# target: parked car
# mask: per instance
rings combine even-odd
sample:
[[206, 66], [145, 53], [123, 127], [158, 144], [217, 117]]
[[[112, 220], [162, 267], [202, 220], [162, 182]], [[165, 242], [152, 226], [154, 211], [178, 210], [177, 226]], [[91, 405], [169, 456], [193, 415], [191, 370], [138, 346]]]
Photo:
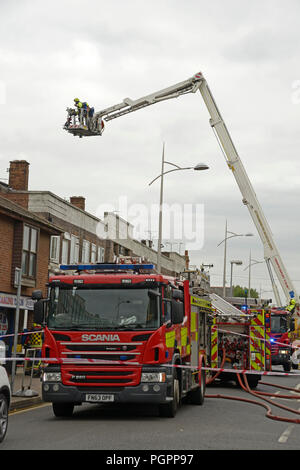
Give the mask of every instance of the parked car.
[[[1, 365], [4, 361], [1, 356], [5, 357], [1, 354], [3, 351], [2, 345], [0, 340], [0, 444], [4, 439], [7, 431], [8, 423], [8, 413], [10, 404], [11, 396], [11, 391], [8, 376], [5, 368]], [[5, 347], [4, 349], [4, 356], [5, 354]]]

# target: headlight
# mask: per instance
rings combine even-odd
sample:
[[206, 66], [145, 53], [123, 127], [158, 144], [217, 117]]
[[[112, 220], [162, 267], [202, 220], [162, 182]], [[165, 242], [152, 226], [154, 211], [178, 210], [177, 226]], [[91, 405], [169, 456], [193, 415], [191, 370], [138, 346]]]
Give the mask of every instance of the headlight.
[[279, 350], [279, 354], [288, 354], [288, 350], [282, 349], [283, 350]]
[[165, 382], [165, 373], [157, 372], [146, 372], [141, 374], [141, 382]]
[[44, 372], [43, 377], [43, 382], [61, 382], [61, 372]]

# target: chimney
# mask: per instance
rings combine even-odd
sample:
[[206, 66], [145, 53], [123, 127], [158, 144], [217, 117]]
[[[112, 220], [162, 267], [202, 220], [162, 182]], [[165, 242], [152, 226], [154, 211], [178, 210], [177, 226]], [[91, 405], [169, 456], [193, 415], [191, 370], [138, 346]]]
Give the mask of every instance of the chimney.
[[10, 162], [9, 175], [9, 187], [14, 190], [21, 191], [28, 191], [29, 168], [29, 163], [24, 160], [15, 160]]
[[189, 260], [190, 262], [188, 250], [185, 250], [185, 260], [186, 268], [188, 271], [189, 267]]
[[70, 197], [70, 203], [74, 206], [84, 211], [85, 211], [85, 198], [81, 196], [74, 196]]

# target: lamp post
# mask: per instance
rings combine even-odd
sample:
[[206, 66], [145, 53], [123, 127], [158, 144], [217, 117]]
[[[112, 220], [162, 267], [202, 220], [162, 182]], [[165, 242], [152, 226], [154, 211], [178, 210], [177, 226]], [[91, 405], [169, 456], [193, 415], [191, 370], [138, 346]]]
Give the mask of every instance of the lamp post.
[[[227, 227], [227, 221], [226, 219], [225, 228], [225, 238], [216, 246], [220, 246], [224, 241], [224, 256], [223, 275], [223, 297], [227, 296], [226, 295], [226, 272], [227, 244], [227, 240], [231, 238], [242, 236], [255, 236], [251, 233], [241, 234], [237, 234], [228, 230]], [[227, 234], [231, 234], [228, 237]]]
[[[249, 295], [250, 297], [251, 280], [251, 266], [252, 266], [256, 264], [264, 263], [266, 261], [258, 261], [251, 258], [251, 249], [250, 251], [249, 260], [249, 264], [244, 270], [244, 271], [248, 269], [249, 269], [248, 285], [248, 289]], [[253, 260], [253, 264], [252, 262]]]
[[233, 266], [234, 264], [238, 265], [242, 265], [242, 261], [240, 260], [234, 260], [230, 261], [231, 265], [231, 269], [230, 286], [230, 297], [233, 297], [233, 288], [232, 284], [233, 274]]
[[[149, 186], [153, 184], [157, 179], [161, 178], [160, 191], [159, 217], [159, 233], [158, 237], [157, 260], [157, 270], [160, 274], [161, 270], [161, 259], [162, 237], [162, 219], [163, 193], [163, 189], [164, 175], [171, 172], [185, 170], [192, 169], [196, 171], [206, 170], [210, 168], [206, 164], [200, 163], [193, 167], [181, 167], [171, 162], [165, 161], [165, 143], [163, 143], [162, 162], [161, 170], [161, 174], [152, 180], [149, 184]], [[171, 170], [165, 171], [165, 164], [172, 165], [170, 166], [176, 167]]]

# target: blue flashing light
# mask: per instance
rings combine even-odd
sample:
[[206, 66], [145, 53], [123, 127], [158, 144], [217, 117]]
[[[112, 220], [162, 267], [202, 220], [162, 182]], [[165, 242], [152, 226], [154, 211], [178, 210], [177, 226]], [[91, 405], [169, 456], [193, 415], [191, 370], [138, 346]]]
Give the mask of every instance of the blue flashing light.
[[126, 361], [128, 358], [128, 356], [122, 355], [120, 357], [121, 362], [122, 361]]
[[136, 271], [143, 270], [154, 270], [154, 264], [75, 264], [73, 265], [60, 265], [60, 270], [68, 270], [83, 271], [87, 270], [104, 271], [123, 271], [132, 270]]
[[242, 311], [247, 311], [248, 307], [247, 305], [242, 305], [241, 308]]
[[270, 342], [273, 343], [275, 342], [275, 339], [274, 338], [270, 338]]

